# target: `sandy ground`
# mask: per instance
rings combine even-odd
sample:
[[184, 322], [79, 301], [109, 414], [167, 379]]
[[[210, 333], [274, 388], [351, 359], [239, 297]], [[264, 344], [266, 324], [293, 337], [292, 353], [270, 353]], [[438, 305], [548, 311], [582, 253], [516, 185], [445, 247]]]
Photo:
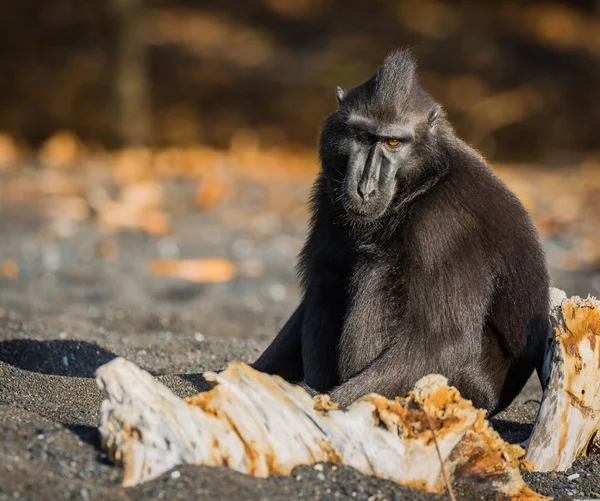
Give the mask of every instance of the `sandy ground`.
[[[40, 238], [42, 220], [36, 212], [3, 207], [0, 216], [0, 259], [16, 261], [20, 267], [17, 279], [0, 278], [0, 499], [224, 499], [266, 500], [303, 499], [398, 500], [447, 498], [421, 493], [335, 465], [298, 468], [292, 476], [256, 479], [221, 468], [183, 467], [145, 485], [127, 489], [120, 488], [120, 471], [108, 462], [99, 447], [96, 427], [101, 396], [93, 378], [95, 368], [117, 356], [124, 356], [155, 375], [181, 397], [196, 393], [200, 379], [197, 373], [222, 367], [230, 360], [252, 361], [275, 334], [299, 300], [293, 264], [305, 234], [304, 215], [287, 216], [253, 208], [262, 195], [259, 187], [249, 186], [244, 196], [229, 202], [217, 212], [179, 214], [168, 237], [154, 238], [137, 231], [108, 235], [83, 222], [72, 239]], [[156, 257], [217, 256], [232, 260], [242, 271], [236, 279], [222, 284], [202, 284], [148, 275], [145, 262]], [[580, 460], [565, 473], [525, 474], [526, 480], [540, 493], [560, 498], [600, 498], [600, 457], [593, 456]], [[508, 441], [519, 442], [527, 438], [538, 407], [539, 385], [534, 378], [511, 407], [492, 422]], [[459, 499], [490, 499], [471, 485], [456, 485]], [[290, 197], [301, 205], [308, 195], [308, 184], [288, 187]], [[584, 288], [587, 278], [569, 278]], [[576, 472], [580, 477], [569, 481], [567, 477]], [[568, 292], [588, 293], [585, 289]]]

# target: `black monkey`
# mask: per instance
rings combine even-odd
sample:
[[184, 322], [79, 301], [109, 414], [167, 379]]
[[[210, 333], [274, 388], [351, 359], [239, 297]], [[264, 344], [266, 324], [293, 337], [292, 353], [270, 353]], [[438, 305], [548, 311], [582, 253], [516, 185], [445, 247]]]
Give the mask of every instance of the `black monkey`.
[[391, 397], [405, 394], [419, 378], [430, 373], [441, 373], [478, 407], [496, 413], [506, 407], [521, 390], [534, 368], [540, 370], [549, 328], [549, 283], [544, 254], [535, 228], [524, 207], [487, 165], [483, 158], [456, 136], [439, 105], [418, 84], [411, 53], [403, 50], [390, 54], [370, 79], [346, 93], [338, 87], [336, 93], [340, 108], [325, 120], [320, 141], [321, 169], [311, 197], [312, 216], [309, 235], [298, 261], [304, 298], [294, 313], [253, 367], [329, 394], [343, 406], [372, 391]]

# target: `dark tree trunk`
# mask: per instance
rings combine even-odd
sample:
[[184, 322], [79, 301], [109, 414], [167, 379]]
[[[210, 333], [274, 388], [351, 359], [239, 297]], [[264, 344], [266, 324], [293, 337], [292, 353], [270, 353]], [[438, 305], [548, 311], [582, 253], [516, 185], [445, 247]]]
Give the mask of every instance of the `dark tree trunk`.
[[146, 145], [150, 139], [150, 120], [149, 97], [147, 62], [147, 50], [141, 35], [143, 27], [144, 0], [111, 0], [112, 8], [118, 23], [118, 37], [115, 82], [115, 97], [118, 114], [118, 130], [120, 142], [125, 145]]

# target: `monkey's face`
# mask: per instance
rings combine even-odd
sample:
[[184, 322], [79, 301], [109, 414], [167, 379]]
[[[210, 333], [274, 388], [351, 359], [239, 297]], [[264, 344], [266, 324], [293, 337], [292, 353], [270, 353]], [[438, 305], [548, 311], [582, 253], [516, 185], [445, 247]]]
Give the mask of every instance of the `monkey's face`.
[[347, 212], [355, 217], [367, 220], [376, 219], [385, 213], [394, 198], [401, 172], [413, 167], [412, 154], [415, 137], [415, 128], [410, 125], [389, 124], [379, 123], [364, 117], [350, 116], [347, 123], [348, 131], [345, 142], [345, 147], [348, 159], [343, 184], [343, 205]]
[[[391, 209], [402, 202], [402, 194], [407, 184], [418, 178], [426, 160], [423, 152], [428, 150], [428, 143], [433, 139], [429, 116], [418, 113], [407, 113], [402, 117], [376, 117], [366, 114], [337, 112], [326, 121], [322, 136], [321, 147], [321, 155], [324, 169], [332, 181], [333, 199], [354, 222], [367, 223], [378, 219]], [[434, 112], [438, 114], [439, 108], [434, 108]]]
[[340, 87], [335, 91], [340, 109], [327, 119], [322, 130], [320, 151], [323, 168], [329, 180], [334, 200], [354, 222], [370, 222], [380, 218], [393, 207], [402, 203], [401, 199], [407, 185], [415, 182], [424, 166], [428, 163], [427, 156], [435, 131], [435, 124], [441, 109], [430, 96], [419, 87], [412, 58], [407, 53], [399, 52], [391, 55], [369, 80], [345, 93]]

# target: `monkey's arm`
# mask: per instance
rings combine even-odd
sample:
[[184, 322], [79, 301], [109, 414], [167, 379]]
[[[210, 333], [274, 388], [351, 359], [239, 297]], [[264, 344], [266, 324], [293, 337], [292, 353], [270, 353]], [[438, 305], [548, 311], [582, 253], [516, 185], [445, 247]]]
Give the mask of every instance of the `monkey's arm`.
[[336, 271], [324, 271], [319, 274], [315, 274], [310, 278], [305, 295], [305, 304], [306, 310], [302, 330], [302, 355], [305, 383], [310, 387], [322, 392], [328, 391], [339, 383], [337, 360], [338, 345], [343, 322], [345, 303], [344, 280]]
[[270, 374], [278, 375], [290, 382], [298, 382], [303, 380], [304, 376], [302, 365], [301, 334], [304, 315], [304, 300], [298, 307], [282, 328], [277, 336], [257, 360], [251, 365], [255, 369]]
[[[393, 344], [361, 372], [344, 382], [333, 390], [330, 395], [333, 401], [339, 403], [342, 408], [347, 406], [359, 398], [370, 393], [378, 393], [388, 397], [401, 396], [408, 392], [420, 378], [433, 372], [439, 373], [444, 371], [430, 369], [436, 362], [440, 365], [443, 361], [440, 351], [445, 350], [445, 357], [456, 355], [455, 362], [457, 366], [461, 366], [465, 361], [457, 346], [439, 345], [436, 350], [431, 350], [426, 353], [418, 349], [413, 349], [406, 343], [398, 341]], [[457, 344], [461, 342], [458, 338]], [[447, 372], [443, 375], [448, 376]]]
[[[489, 298], [492, 286], [485, 274], [479, 273], [478, 265], [461, 267], [455, 260], [452, 264], [443, 264], [425, 273], [414, 271], [415, 282], [410, 284], [402, 320], [388, 327], [394, 331], [392, 340], [386, 349], [365, 368], [338, 386], [331, 394], [332, 399], [345, 407], [361, 396], [374, 392], [390, 397], [403, 394], [410, 390], [419, 378], [431, 373], [440, 373], [450, 379], [478, 359], [482, 349], [482, 332]], [[382, 295], [379, 301], [384, 305], [386, 298]]]

